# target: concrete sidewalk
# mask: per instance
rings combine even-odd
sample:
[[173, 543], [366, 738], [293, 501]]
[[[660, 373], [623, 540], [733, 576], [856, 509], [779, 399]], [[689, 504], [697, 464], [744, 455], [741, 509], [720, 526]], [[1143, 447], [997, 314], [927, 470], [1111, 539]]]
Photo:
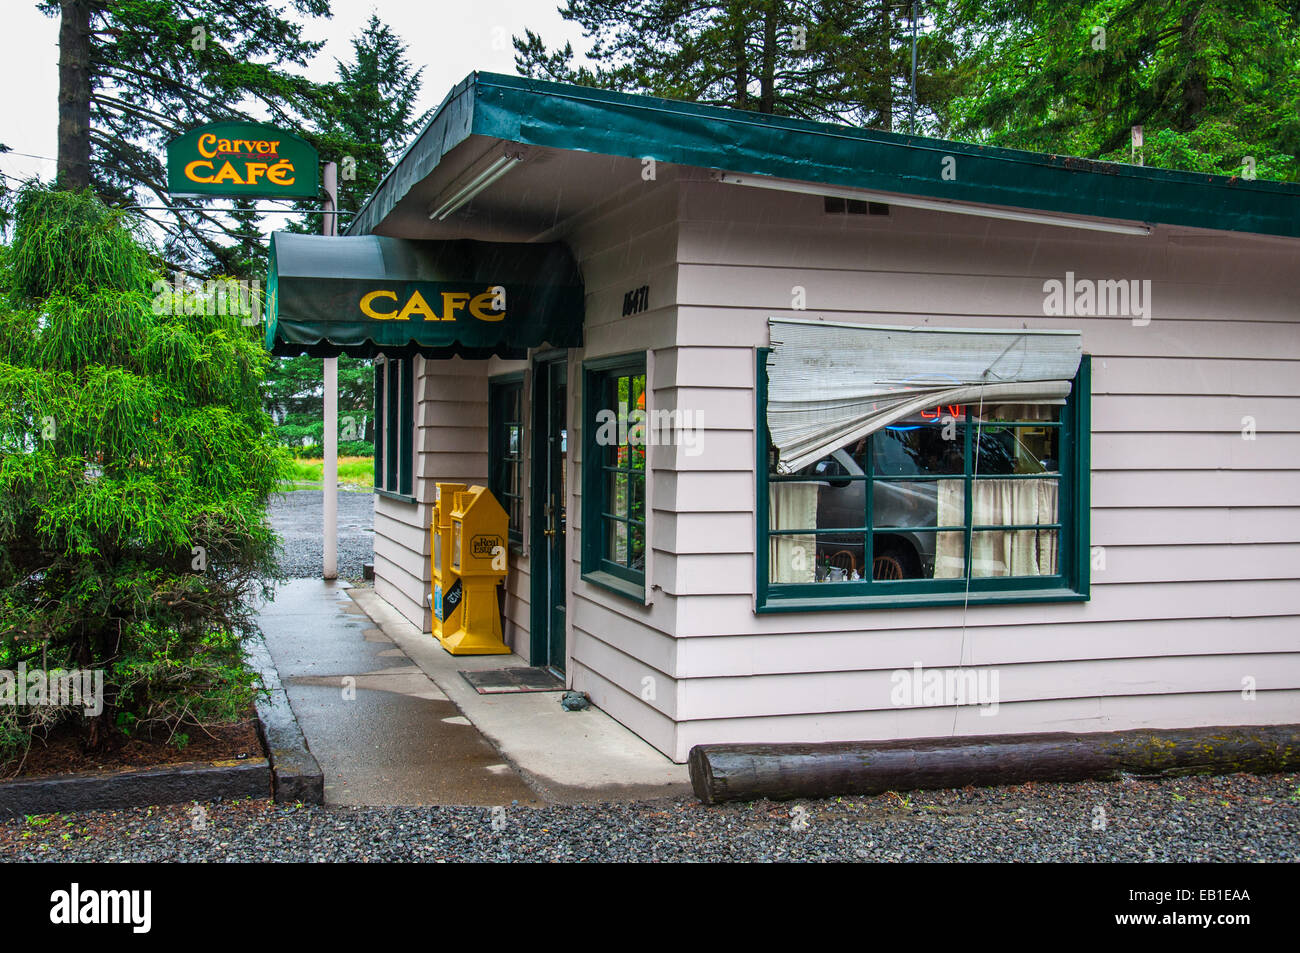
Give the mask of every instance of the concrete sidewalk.
[[540, 799], [474, 728], [468, 725], [453, 703], [366, 616], [345, 593], [349, 584], [300, 579], [279, 586], [275, 599], [259, 615], [266, 643], [310, 750], [322, 767], [326, 805], [399, 805], [448, 804], [482, 805], [541, 804]]
[[690, 793], [688, 773], [601, 711], [565, 712], [556, 693], [478, 695], [458, 672], [527, 664], [519, 656], [453, 657], [369, 589], [299, 578], [281, 586], [259, 615], [266, 642], [308, 744], [324, 772], [326, 804], [409, 805], [413, 804], [528, 805], [650, 798]]

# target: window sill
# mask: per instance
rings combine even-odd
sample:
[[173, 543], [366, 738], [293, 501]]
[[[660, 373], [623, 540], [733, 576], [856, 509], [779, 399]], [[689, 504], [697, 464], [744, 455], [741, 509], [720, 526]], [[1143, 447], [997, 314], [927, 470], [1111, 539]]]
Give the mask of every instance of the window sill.
[[[840, 599], [796, 597], [770, 597], [758, 605], [755, 610], [758, 614], [793, 612], [807, 612], [963, 606], [967, 601], [963, 592], [927, 594], [911, 593], [907, 594], [871, 596], [846, 596]], [[1088, 594], [1065, 588], [987, 592], [971, 592], [969, 598], [969, 606], [1080, 602], [1088, 601]]]
[[418, 502], [413, 495], [405, 495], [392, 491], [377, 488], [373, 488], [372, 492], [376, 495], [401, 502], [415, 504]]
[[642, 605], [645, 601], [645, 594], [644, 583], [634, 583], [607, 572], [600, 571], [583, 573], [582, 579], [594, 585], [633, 600]]

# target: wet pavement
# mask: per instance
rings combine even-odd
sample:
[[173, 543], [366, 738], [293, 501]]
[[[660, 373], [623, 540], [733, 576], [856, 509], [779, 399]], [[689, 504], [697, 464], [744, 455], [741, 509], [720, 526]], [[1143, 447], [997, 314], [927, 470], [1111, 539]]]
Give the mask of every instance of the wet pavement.
[[293, 579], [279, 587], [275, 598], [260, 614], [265, 640], [309, 747], [322, 768], [326, 805], [540, 805], [542, 801], [444, 693], [348, 596], [346, 583], [329, 584], [317, 579]]

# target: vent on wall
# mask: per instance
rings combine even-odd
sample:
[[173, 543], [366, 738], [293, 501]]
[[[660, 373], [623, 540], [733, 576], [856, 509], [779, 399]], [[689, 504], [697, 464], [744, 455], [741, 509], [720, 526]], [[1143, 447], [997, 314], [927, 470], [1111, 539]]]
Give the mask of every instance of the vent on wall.
[[828, 214], [850, 214], [883, 215], [888, 216], [890, 212], [890, 205], [883, 203], [829, 196], [824, 196], [824, 211]]

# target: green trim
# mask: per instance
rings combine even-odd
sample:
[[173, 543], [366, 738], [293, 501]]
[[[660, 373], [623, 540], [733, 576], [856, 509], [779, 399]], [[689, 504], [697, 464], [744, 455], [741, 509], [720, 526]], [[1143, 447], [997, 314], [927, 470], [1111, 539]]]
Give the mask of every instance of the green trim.
[[413, 504], [417, 504], [420, 502], [413, 496], [395, 492], [374, 487], [373, 491], [376, 495], [402, 502]]
[[[489, 378], [489, 391], [488, 478], [489, 489], [510, 516], [512, 500], [518, 500], [521, 519], [524, 510], [525, 496], [523, 470], [524, 464], [523, 447], [525, 438], [523, 372], [519, 371]], [[520, 428], [519, 450], [515, 461], [519, 481], [520, 493], [516, 496], [506, 492], [499, 484], [498, 469], [506, 452], [503, 430], [509, 424], [515, 424]], [[522, 554], [523, 548], [522, 522], [511, 520], [508, 531], [508, 546], [515, 553]], [[520, 419], [516, 421], [505, 421], [502, 416], [502, 402], [510, 391], [516, 392]]]
[[645, 595], [644, 583], [639, 584], [604, 571], [587, 572], [583, 571], [581, 578], [590, 584], [625, 597], [644, 603]]
[[893, 596], [861, 597], [839, 600], [827, 600], [803, 598], [788, 598], [759, 603], [755, 610], [757, 614], [878, 609], [895, 609], [932, 607], [1005, 605], [1039, 603], [1084, 602], [1089, 596], [1066, 588], [1053, 588], [1037, 592], [980, 594], [972, 591], [967, 604], [964, 593], [938, 593], [927, 596], [910, 594], [901, 598]]
[[1074, 462], [1073, 483], [1076, 517], [1073, 523], [1076, 544], [1074, 554], [1073, 580], [1075, 590], [1084, 598], [1090, 598], [1091, 541], [1090, 531], [1091, 525], [1091, 401], [1092, 395], [1090, 354], [1083, 354], [1074, 387], [1075, 399], [1070, 402], [1075, 438], [1069, 441]]
[[[767, 477], [770, 446], [766, 418], [768, 391], [767, 358], [770, 348], [757, 348], [756, 353], [756, 406], [755, 459], [757, 531], [756, 540], [756, 611], [760, 613], [836, 610], [1085, 601], [1089, 600], [1089, 459], [1091, 382], [1089, 357], [1084, 355], [1061, 421], [1060, 512], [1059, 524], [1059, 575], [1039, 577], [977, 577], [969, 579], [969, 597], [966, 577], [941, 580], [926, 579], [883, 582], [870, 580], [829, 583], [770, 583], [770, 537], [792, 533], [769, 532], [770, 496]], [[872, 535], [888, 528], [870, 527], [873, 493], [867, 491], [864, 554], [874, 552]], [[965, 501], [968, 524], [960, 529], [965, 535], [971, 519], [971, 473], [967, 471]], [[965, 461], [972, 460], [973, 426], [965, 429]], [[872, 476], [873, 454], [867, 453], [867, 479]], [[964, 555], [969, 573], [970, 547]], [[835, 532], [852, 533], [856, 530], [836, 528]], [[908, 527], [908, 532], [928, 530]]]
[[377, 490], [384, 486], [386, 451], [385, 436], [387, 423], [385, 392], [385, 388], [382, 382], [385, 372], [380, 369], [384, 366], [375, 361], [372, 365], [372, 384], [374, 396], [374, 428], [373, 487]]
[[548, 362], [534, 360], [530, 401], [531, 429], [528, 496], [530, 517], [529, 644], [529, 664], [535, 666], [548, 664], [548, 635], [550, 600], [547, 592], [544, 568], [549, 557], [545, 550], [547, 539], [544, 534], [545, 484], [543, 443], [545, 439], [547, 404], [550, 373]]
[[[402, 360], [385, 360], [385, 398], [387, 411], [386, 424], [388, 431], [385, 441], [386, 447], [386, 466], [383, 487], [394, 492], [399, 492], [398, 475], [398, 459], [400, 452], [400, 415], [401, 411], [400, 386]], [[396, 367], [398, 374], [392, 373]]]
[[408, 357], [402, 360], [401, 365], [400, 397], [401, 403], [399, 428], [398, 493], [402, 495], [414, 495], [414, 448], [415, 426], [414, 401], [414, 358]]
[[[450, 151], [472, 136], [564, 150], [641, 159], [649, 131], [653, 131], [653, 157], [663, 163], [1021, 209], [1130, 221], [1300, 237], [1300, 185], [1167, 170], [903, 135], [478, 71], [453, 88], [420, 135], [409, 146], [350, 225], [349, 235], [370, 234], [419, 182], [424, 181]], [[956, 179], [946, 180], [940, 174], [947, 156], [956, 160]]]
[[[625, 374], [630, 376], [647, 375], [647, 364], [644, 351], [585, 361], [582, 370], [582, 439], [583, 451], [581, 477], [582, 494], [581, 575], [584, 580], [618, 594], [644, 602], [645, 594], [645, 574], [607, 559], [604, 546], [607, 506], [605, 473], [609, 470], [604, 463], [604, 449], [596, 443], [595, 411], [605, 404], [603, 390], [609, 381]], [[613, 517], [628, 526], [628, 549], [630, 558], [633, 526], [640, 525], [644, 560], [650, 559], [650, 544], [644, 530], [644, 521], [633, 520], [629, 518]], [[615, 471], [629, 473], [629, 493], [632, 474], [636, 473], [648, 483], [648, 469], [616, 468]]]
[[[415, 427], [414, 402], [414, 360], [410, 357], [388, 359], [374, 368], [376, 431], [374, 470], [374, 489], [396, 498], [414, 500], [414, 449]], [[394, 368], [400, 369], [396, 377], [390, 372]]]

